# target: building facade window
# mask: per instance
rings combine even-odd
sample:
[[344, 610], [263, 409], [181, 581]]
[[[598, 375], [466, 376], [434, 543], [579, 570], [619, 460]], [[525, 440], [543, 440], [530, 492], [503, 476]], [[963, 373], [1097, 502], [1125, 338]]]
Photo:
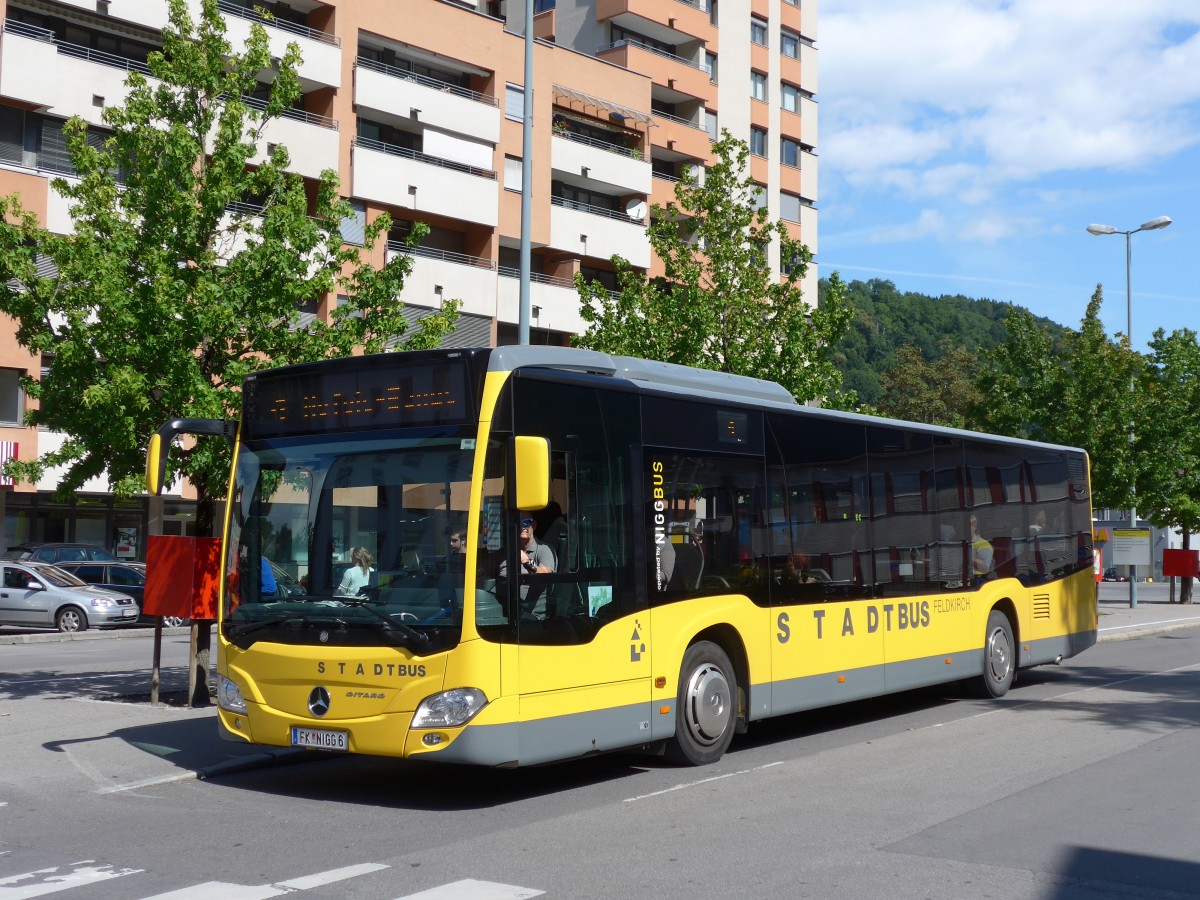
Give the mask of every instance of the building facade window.
[[786, 82], [781, 82], [781, 107], [786, 111], [799, 113], [799, 104], [800, 92], [797, 87]]
[[756, 17], [751, 17], [751, 41], [756, 44], [763, 46], [768, 46], [768, 23]]
[[800, 53], [800, 40], [798, 35], [792, 32], [785, 30], [781, 30], [780, 46], [782, 55], [795, 59], [799, 59]]
[[717, 55], [706, 52], [704, 56], [704, 70], [708, 73], [711, 83], [717, 83], [718, 79], [718, 70]]
[[522, 86], [509, 83], [505, 85], [505, 118], [520, 120], [524, 120], [524, 91]]
[[339, 226], [342, 239], [348, 244], [362, 246], [365, 241], [366, 211], [365, 202], [350, 198], [349, 202], [352, 211], [350, 215], [342, 219]]
[[705, 110], [705, 127], [711, 141], [716, 141], [718, 138], [718, 120], [716, 111]]
[[504, 169], [504, 187], [506, 190], [521, 191], [523, 182], [523, 162], [522, 158], [510, 156], [506, 155]]
[[800, 144], [793, 140], [785, 137], [781, 139], [781, 162], [785, 165], [796, 167], [800, 167]]
[[8, 425], [22, 425], [24, 409], [24, 394], [20, 384], [21, 370], [4, 368], [0, 370], [0, 423]]
[[752, 99], [763, 101], [767, 101], [767, 76], [763, 73], [752, 70], [750, 77], [750, 92]]
[[764, 157], [767, 156], [767, 142], [768, 134], [767, 130], [752, 126], [750, 134], [750, 153], [756, 156]]
[[787, 193], [781, 192], [780, 197], [780, 217], [785, 220], [795, 222], [800, 222], [800, 209], [802, 204], [799, 196]]

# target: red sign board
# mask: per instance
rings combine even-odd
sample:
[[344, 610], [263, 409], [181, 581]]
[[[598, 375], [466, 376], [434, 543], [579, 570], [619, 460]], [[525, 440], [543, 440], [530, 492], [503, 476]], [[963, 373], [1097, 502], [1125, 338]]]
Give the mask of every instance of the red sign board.
[[1200, 577], [1200, 551], [1192, 549], [1163, 549], [1163, 577]]
[[213, 620], [217, 618], [218, 591], [221, 571], [219, 539], [152, 535], [147, 538], [146, 581], [143, 608], [145, 615], [176, 616], [194, 619]]

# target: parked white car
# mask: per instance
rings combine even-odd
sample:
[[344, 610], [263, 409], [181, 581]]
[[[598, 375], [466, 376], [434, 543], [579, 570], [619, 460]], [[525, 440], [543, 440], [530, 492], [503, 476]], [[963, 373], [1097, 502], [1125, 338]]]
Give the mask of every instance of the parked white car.
[[138, 605], [129, 595], [87, 584], [73, 575], [51, 564], [31, 561], [0, 560], [0, 625], [56, 629], [62, 632], [85, 631], [89, 626], [104, 627], [136, 624], [140, 612]]

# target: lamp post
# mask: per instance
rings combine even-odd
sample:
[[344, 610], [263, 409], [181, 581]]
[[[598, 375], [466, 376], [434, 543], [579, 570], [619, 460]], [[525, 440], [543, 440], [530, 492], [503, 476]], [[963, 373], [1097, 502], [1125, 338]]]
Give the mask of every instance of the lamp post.
[[[1126, 241], [1126, 283], [1127, 305], [1127, 333], [1130, 349], [1133, 350], [1132, 321], [1131, 267], [1131, 236], [1139, 232], [1157, 230], [1168, 226], [1173, 222], [1169, 216], [1160, 216], [1144, 223], [1135, 229], [1123, 231], [1109, 225], [1090, 224], [1086, 229], [1090, 234], [1099, 236], [1117, 234], [1125, 235]], [[1129, 582], [1129, 606], [1134, 609], [1137, 605], [1136, 566], [1131, 563]], [[1130, 521], [1131, 530], [1137, 528], [1136, 500], [1136, 487], [1131, 499]], [[1134, 424], [1131, 416], [1129, 427], [1130, 454], [1132, 459], [1134, 440]], [[1135, 383], [1131, 374], [1130, 389], [1132, 395]]]

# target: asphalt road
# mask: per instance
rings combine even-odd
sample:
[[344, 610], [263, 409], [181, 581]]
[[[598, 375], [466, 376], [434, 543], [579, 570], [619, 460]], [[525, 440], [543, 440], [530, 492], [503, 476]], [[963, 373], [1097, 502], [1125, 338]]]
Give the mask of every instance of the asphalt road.
[[[455, 768], [382, 759], [293, 754], [276, 761], [216, 739], [213, 712], [104, 700], [146, 680], [135, 641], [0, 646], [0, 898], [254, 898], [299, 893], [305, 898], [420, 898], [615, 897], [1091, 898], [1200, 896], [1200, 787], [1190, 770], [1200, 751], [1200, 627], [1104, 642], [1064, 665], [1033, 670], [1003, 702], [970, 701], [953, 691], [923, 691], [755, 724], [719, 765], [700, 769], [675, 768], [657, 759], [620, 755], [516, 772]], [[167, 677], [184, 676], [187, 644], [174, 636], [165, 653]], [[112, 647], [83, 659], [59, 654], [86, 646]], [[1155, 620], [1180, 608], [1146, 611]]]

